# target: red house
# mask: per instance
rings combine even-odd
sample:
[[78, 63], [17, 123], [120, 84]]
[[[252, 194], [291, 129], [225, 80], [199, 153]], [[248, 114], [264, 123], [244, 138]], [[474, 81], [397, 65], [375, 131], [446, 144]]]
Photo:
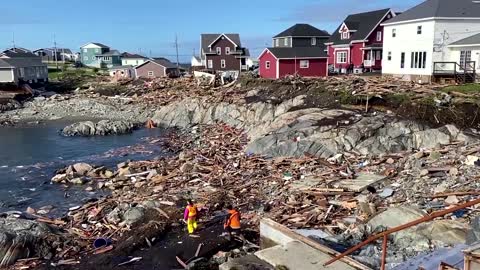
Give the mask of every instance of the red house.
[[347, 73], [349, 72], [360, 73], [364, 71], [370, 71], [381, 70], [383, 42], [383, 27], [381, 23], [395, 16], [395, 13], [390, 9], [383, 9], [374, 11], [349, 15], [335, 31], [326, 43], [328, 50], [328, 64], [330, 68], [339, 73]]
[[327, 66], [328, 57], [324, 43], [327, 41], [330, 36], [326, 31], [320, 30], [308, 24], [296, 24], [273, 38], [273, 47], [267, 48], [259, 55], [259, 75], [263, 78], [267, 78], [276, 79], [295, 74], [307, 77], [319, 77], [328, 75], [328, 64]]

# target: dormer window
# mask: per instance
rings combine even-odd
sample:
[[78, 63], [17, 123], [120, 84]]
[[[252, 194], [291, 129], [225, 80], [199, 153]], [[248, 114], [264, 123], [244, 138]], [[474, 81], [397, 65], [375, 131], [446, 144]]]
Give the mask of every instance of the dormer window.
[[349, 32], [342, 32], [342, 39], [349, 39]]
[[314, 37], [312, 38], [311, 39], [311, 45], [314, 46], [316, 45], [316, 38]]
[[279, 39], [275, 39], [275, 47], [279, 47]]

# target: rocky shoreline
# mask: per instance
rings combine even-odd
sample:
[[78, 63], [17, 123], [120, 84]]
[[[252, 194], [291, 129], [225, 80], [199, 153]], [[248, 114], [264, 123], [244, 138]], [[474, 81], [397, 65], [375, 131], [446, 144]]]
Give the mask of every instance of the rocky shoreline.
[[[476, 161], [480, 152], [478, 136], [475, 129], [459, 129], [451, 124], [433, 127], [426, 124], [398, 117], [393, 112], [343, 108], [330, 106], [311, 108], [308, 95], [299, 95], [274, 102], [260, 99], [251, 100], [261, 86], [242, 89], [241, 84], [230, 89], [220, 89], [215, 98], [225, 95], [225, 100], [212, 100], [212, 96], [190, 96], [159, 105], [152, 97], [158, 92], [147, 92], [146, 97], [106, 97], [98, 95], [58, 95], [25, 103], [24, 108], [0, 114], [0, 121], [44, 120], [68, 117], [84, 117], [106, 120], [107, 125], [90, 122], [76, 124], [63, 130], [68, 135], [103, 135], [127, 131], [151, 119], [158, 127], [181, 128], [180, 132], [171, 134], [163, 143], [175, 156], [139, 162], [123, 162], [114, 169], [79, 163], [60, 170], [52, 179], [53, 184], [86, 185], [92, 189], [110, 189], [113, 195], [70, 210], [66, 217], [56, 218], [44, 216], [33, 209], [27, 216], [35, 225], [48, 224], [56, 236], [66, 234], [73, 242], [54, 246], [57, 251], [45, 255], [29, 247], [36, 242], [15, 248], [16, 252], [5, 257], [6, 266], [18, 259], [37, 256], [63, 264], [81, 265], [80, 269], [94, 269], [97, 259], [117, 255], [128, 243], [130, 254], [135, 253], [134, 249], [155, 247], [157, 240], [172, 228], [180, 228], [181, 208], [188, 197], [198, 201], [204, 212], [204, 222], [215, 221], [215, 212], [221, 211], [226, 201], [240, 205], [249, 229], [256, 231], [260, 219], [267, 216], [293, 229], [322, 229], [337, 243], [349, 246], [360, 242], [376, 231], [395, 226], [420, 216], [426, 211], [446, 208], [472, 199], [478, 187], [474, 180], [480, 173]], [[442, 247], [466, 243], [467, 234], [477, 234], [473, 225], [475, 211], [465, 210], [453, 220], [449, 217], [429, 223], [414, 232], [397, 236], [389, 245], [396, 253], [388, 257], [389, 264], [399, 265], [410, 257]], [[375, 268], [379, 260], [379, 247], [372, 245], [363, 250], [355, 259]], [[97, 252], [91, 248], [93, 239], [107, 236], [114, 241], [110, 247], [105, 247], [98, 256], [81, 254]], [[0, 244], [0, 250], [9, 250], [13, 242], [7, 236]], [[8, 235], [15, 233], [14, 227], [0, 227], [0, 231]], [[23, 220], [12, 214], [0, 221]], [[21, 262], [28, 265], [42, 265], [40, 261]], [[362, 183], [360, 187], [351, 188], [357, 178]], [[431, 235], [432, 228], [443, 233]], [[167, 90], [163, 87], [158, 95], [164, 95]], [[104, 128], [118, 125], [123, 128]]]

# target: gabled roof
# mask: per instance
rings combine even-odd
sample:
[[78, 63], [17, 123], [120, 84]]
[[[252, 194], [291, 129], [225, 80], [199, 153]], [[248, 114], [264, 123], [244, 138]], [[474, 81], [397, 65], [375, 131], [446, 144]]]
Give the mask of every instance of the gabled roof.
[[[57, 52], [59, 53], [72, 54], [72, 51], [70, 49], [66, 48], [56, 48]], [[34, 52], [45, 51], [49, 51], [54, 52], [55, 50], [55, 48], [40, 48], [42, 49], [38, 49], [32, 52], [36, 53]]]
[[125, 52], [121, 54], [121, 57], [127, 59], [145, 59], [147, 58], [143, 56], [138, 54], [133, 54], [126, 52]]
[[137, 69], [149, 63], [153, 63], [159, 65], [168, 69], [171, 68], [177, 68], [177, 65], [176, 65], [165, 59], [152, 59], [150, 60], [149, 60], [140, 65], [136, 66], [135, 69]]
[[329, 37], [330, 35], [329, 33], [323, 30], [316, 28], [311, 25], [307, 24], [295, 24], [295, 25], [282, 32], [274, 37], [274, 38], [285, 37]]
[[264, 54], [266, 50], [270, 51], [277, 59], [302, 59], [323, 58], [327, 58], [328, 56], [323, 47], [318, 47], [272, 47], [266, 49], [260, 56], [260, 57]]
[[480, 33], [479, 33], [460, 40], [452, 43], [447, 46], [451, 47], [455, 47], [470, 46], [475, 45], [480, 46]]
[[[354, 41], [366, 40], [368, 37], [383, 20], [387, 14], [391, 12], [391, 9], [383, 9], [379, 10], [361, 13], [349, 15], [332, 34], [330, 38], [326, 43], [343, 44], [348, 44]], [[340, 28], [344, 23], [351, 32], [349, 39], [341, 39]]]
[[209, 51], [209, 47], [212, 43], [223, 35], [227, 37], [230, 40], [236, 45], [239, 47], [243, 47], [242, 46], [239, 34], [201, 34], [201, 46], [204, 52], [208, 52]]
[[31, 52], [30, 50], [20, 47], [11, 47], [13, 48], [8, 48], [4, 51], [8, 51], [21, 52], [26, 53]]
[[10, 50], [6, 50], [1, 53], [0, 54], [1, 56], [5, 56], [9, 58], [38, 58], [39, 56], [32, 53], [33, 52], [22, 50], [14, 50], [8, 49]]
[[46, 64], [43, 64], [40, 60], [29, 58], [3, 58], [1, 59], [0, 60], [0, 68], [19, 68], [23, 67], [40, 66], [46, 66]]
[[92, 44], [97, 46], [101, 48], [110, 48], [110, 47], [101, 43], [91, 42], [88, 43], [80, 47], [81, 48], [82, 48], [88, 45]]
[[418, 20], [430, 18], [480, 18], [480, 2], [473, 0], [428, 0], [420, 4], [387, 21], [383, 24], [391, 24], [414, 20]]

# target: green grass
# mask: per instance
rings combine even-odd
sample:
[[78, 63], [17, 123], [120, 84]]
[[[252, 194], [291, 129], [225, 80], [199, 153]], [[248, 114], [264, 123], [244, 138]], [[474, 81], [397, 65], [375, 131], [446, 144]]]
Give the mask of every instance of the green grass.
[[62, 80], [69, 78], [73, 78], [80, 77], [88, 75], [94, 76], [96, 73], [94, 69], [86, 68], [66, 68], [65, 70], [59, 69], [61, 70], [56, 70], [54, 67], [53, 69], [49, 69], [49, 80], [57, 81]]
[[480, 84], [476, 83], [471, 84], [457, 85], [452, 86], [448, 86], [442, 89], [441, 90], [441, 91], [446, 92], [457, 92], [467, 94], [473, 94], [480, 93]]

